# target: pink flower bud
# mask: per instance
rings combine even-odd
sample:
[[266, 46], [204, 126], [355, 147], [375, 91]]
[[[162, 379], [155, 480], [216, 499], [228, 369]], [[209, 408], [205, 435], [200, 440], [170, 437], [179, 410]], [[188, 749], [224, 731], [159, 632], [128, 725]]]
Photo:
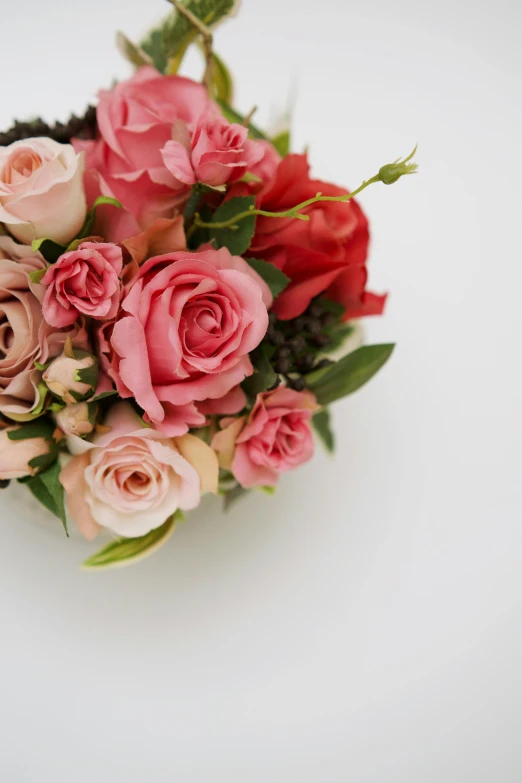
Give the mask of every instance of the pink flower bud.
[[20, 440], [10, 440], [8, 433], [22, 429], [19, 427], [10, 427], [0, 431], [0, 480], [10, 480], [34, 475], [39, 471], [29, 465], [30, 461], [37, 457], [47, 455], [50, 450], [50, 443], [42, 437], [31, 438]]
[[55, 419], [57, 425], [65, 435], [75, 435], [81, 437], [88, 435], [94, 430], [94, 417], [91, 413], [89, 402], [82, 402], [69, 405], [56, 414]]
[[43, 379], [52, 394], [60, 398], [67, 404], [73, 404], [87, 399], [94, 393], [98, 380], [98, 362], [92, 355], [77, 351], [77, 356], [73, 358], [63, 354], [53, 361], [45, 371], [43, 375]]

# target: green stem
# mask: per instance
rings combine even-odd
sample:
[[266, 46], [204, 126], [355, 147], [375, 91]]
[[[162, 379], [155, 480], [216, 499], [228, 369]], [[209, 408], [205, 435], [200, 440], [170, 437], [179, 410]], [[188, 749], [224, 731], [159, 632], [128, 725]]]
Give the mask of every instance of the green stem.
[[368, 180], [363, 182], [358, 188], [350, 193], [339, 196], [324, 196], [320, 193], [288, 210], [280, 212], [273, 212], [257, 209], [252, 206], [249, 210], [239, 213], [226, 221], [218, 222], [203, 222], [197, 212], [194, 217], [194, 223], [188, 233], [187, 238], [199, 227], [213, 229], [217, 230], [229, 228], [233, 230], [237, 228], [237, 223], [253, 215], [272, 218], [293, 218], [303, 220], [309, 220], [309, 215], [303, 213], [300, 211], [318, 202], [346, 202], [360, 193], [371, 184], [380, 181], [379, 175], [376, 175]]

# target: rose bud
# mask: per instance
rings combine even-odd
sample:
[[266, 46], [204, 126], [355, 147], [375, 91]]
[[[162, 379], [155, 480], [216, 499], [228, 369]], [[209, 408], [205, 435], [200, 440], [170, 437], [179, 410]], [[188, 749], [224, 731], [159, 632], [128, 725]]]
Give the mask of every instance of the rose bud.
[[10, 439], [9, 433], [21, 430], [23, 427], [15, 426], [0, 431], [0, 481], [22, 478], [35, 475], [39, 470], [28, 463], [35, 458], [47, 455], [50, 451], [50, 442], [41, 437], [16, 440]]
[[86, 400], [93, 394], [97, 386], [99, 370], [97, 358], [82, 351], [77, 351], [74, 356], [69, 356], [64, 353], [53, 361], [45, 371], [43, 375], [43, 379], [52, 394], [61, 399], [67, 404], [72, 404]]
[[83, 182], [84, 163], [83, 153], [77, 154], [70, 144], [61, 144], [49, 138], [23, 139], [0, 149], [0, 222], [4, 223], [14, 237], [24, 244], [29, 244], [36, 239], [46, 237], [64, 245], [75, 237], [83, 224], [87, 211]]
[[96, 405], [91, 403], [83, 402], [68, 405], [55, 415], [55, 422], [62, 432], [66, 435], [74, 435], [83, 437], [93, 432], [96, 413]]
[[379, 170], [378, 179], [385, 184], [390, 185], [398, 181], [402, 176], [416, 173], [418, 168], [418, 164], [410, 162], [414, 156], [417, 150], [417, 145], [412, 152], [403, 160], [399, 159], [393, 163], [385, 165]]

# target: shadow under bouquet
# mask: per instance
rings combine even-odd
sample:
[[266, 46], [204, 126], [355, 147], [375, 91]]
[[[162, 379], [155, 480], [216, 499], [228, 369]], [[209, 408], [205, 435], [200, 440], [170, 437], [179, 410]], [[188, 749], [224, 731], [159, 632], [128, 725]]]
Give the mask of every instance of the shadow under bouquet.
[[[393, 345], [361, 345], [359, 317], [382, 314], [385, 298], [367, 291], [368, 221], [354, 197], [372, 183], [391, 184], [417, 169], [410, 156], [383, 167], [354, 191], [312, 179], [306, 154], [291, 153], [289, 131], [271, 136], [232, 108], [232, 81], [226, 65], [213, 49], [213, 27], [236, 9], [233, 0], [171, 0], [171, 14], [138, 46], [119, 33], [119, 46], [136, 68], [134, 75], [99, 94], [98, 103], [83, 116], [51, 127], [40, 120], [19, 122], [0, 136], [0, 482], [3, 488], [16, 479], [67, 526], [74, 523], [89, 541], [108, 531], [113, 540], [84, 564], [92, 569], [125, 564], [150, 553], [166, 540], [183, 514], [197, 507], [204, 492], [220, 494], [227, 506], [253, 487], [272, 493], [281, 475], [309, 461], [314, 451], [313, 429], [329, 450], [334, 449], [328, 406], [365, 384], [389, 358]], [[206, 61], [202, 83], [177, 75], [187, 49], [199, 45]]]

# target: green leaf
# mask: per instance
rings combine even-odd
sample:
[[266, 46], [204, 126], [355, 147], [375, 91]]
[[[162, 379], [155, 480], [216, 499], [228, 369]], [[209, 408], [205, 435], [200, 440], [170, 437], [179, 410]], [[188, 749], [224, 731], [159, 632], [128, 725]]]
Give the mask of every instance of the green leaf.
[[345, 342], [355, 331], [355, 326], [348, 324], [341, 324], [328, 331], [328, 335], [330, 338], [330, 342], [324, 350], [325, 353], [333, 353], [338, 350], [340, 350]]
[[64, 490], [59, 479], [61, 469], [57, 460], [53, 465], [43, 472], [25, 482], [28, 487], [37, 500], [62, 521], [65, 531], [68, 537], [65, 507], [64, 504]]
[[151, 29], [144, 39], [140, 43], [140, 48], [150, 59], [152, 63], [160, 73], [166, 73], [168, 62], [166, 51], [165, 37], [171, 23], [171, 16], [169, 13], [155, 28]]
[[[216, 100], [225, 118], [231, 123], [244, 125], [245, 117], [219, 98]], [[255, 139], [259, 139], [268, 140], [267, 135], [256, 126], [250, 122], [248, 125], [249, 135]]]
[[22, 424], [19, 428], [8, 432], [8, 438], [13, 441], [18, 441], [36, 438], [43, 438], [51, 441], [54, 430], [53, 424], [48, 419], [38, 419], [36, 420]]
[[91, 402], [97, 402], [109, 397], [115, 396], [119, 393], [115, 390], [110, 390], [112, 391], [107, 391], [103, 392], [92, 398]]
[[139, 538], [121, 538], [112, 542], [84, 562], [83, 569], [96, 570], [125, 566], [136, 562], [150, 555], [162, 546], [172, 534], [176, 523], [182, 515], [177, 512], [169, 520], [160, 527]]
[[75, 380], [82, 383], [89, 385], [91, 389], [95, 389], [98, 384], [99, 373], [99, 369], [98, 362], [96, 361], [90, 366], [85, 368], [81, 368], [75, 371]]
[[[235, 226], [222, 229], [210, 228], [210, 236], [216, 243], [217, 247], [227, 247], [231, 254], [241, 256], [249, 247], [255, 231], [255, 214], [243, 219]], [[255, 206], [254, 196], [242, 196], [232, 198], [222, 204], [213, 215], [211, 222], [216, 223], [225, 222]]]
[[[187, 47], [197, 36], [198, 32], [186, 17], [175, 11], [173, 16], [167, 24], [164, 35], [166, 54], [168, 58], [175, 57], [181, 52], [185, 51]], [[183, 4], [208, 28], [212, 28], [229, 16], [234, 13], [238, 5], [238, 0], [183, 0]]]
[[320, 297], [317, 301], [322, 308], [324, 312], [330, 313], [339, 319], [344, 315], [345, 311], [345, 306], [337, 302], [326, 297]]
[[222, 59], [214, 52], [213, 55], [213, 63], [212, 80], [215, 96], [218, 100], [222, 101], [226, 104], [232, 103], [233, 97], [233, 80], [229, 69]]
[[289, 154], [291, 141], [290, 132], [288, 129], [282, 131], [278, 134], [272, 139], [272, 143], [281, 156], [285, 157]]
[[133, 65], [137, 68], [146, 65], [153, 65], [151, 57], [141, 48], [128, 39], [124, 33], [118, 30], [116, 37], [116, 40], [118, 48], [125, 58]]
[[40, 252], [45, 259], [47, 261], [52, 264], [56, 262], [61, 255], [66, 252], [67, 248], [59, 244], [48, 238], [43, 238], [32, 241], [32, 248], [33, 252]]
[[28, 465], [40, 474], [45, 471], [56, 462], [58, 454], [56, 446], [46, 454], [41, 455], [34, 458], [29, 461]]
[[81, 230], [76, 239], [69, 245], [68, 250], [72, 250], [76, 249], [82, 239], [91, 236], [93, 232], [97, 208], [104, 205], [109, 205], [118, 208], [122, 208], [122, 204], [117, 199], [106, 196], [99, 196], [93, 204], [87, 215]]
[[247, 258], [247, 262], [260, 276], [267, 284], [274, 298], [274, 299], [287, 287], [290, 282], [290, 278], [288, 277], [280, 270], [272, 264], [261, 259]]
[[271, 365], [269, 359], [269, 352], [273, 352], [273, 346], [263, 346], [250, 355], [254, 368], [254, 374], [245, 379], [241, 385], [245, 393], [250, 399], [255, 400], [258, 394], [271, 388], [277, 381], [278, 377]]
[[363, 346], [349, 354], [339, 361], [328, 367], [311, 373], [306, 377], [307, 386], [315, 395], [319, 404], [326, 406], [345, 396], [355, 392], [371, 379], [386, 362], [392, 354], [394, 348], [394, 344], [382, 344], [384, 345]]
[[46, 267], [43, 269], [33, 270], [33, 271], [29, 273], [29, 278], [33, 283], [38, 284], [40, 283], [42, 279], [45, 275], [47, 271]]
[[334, 435], [331, 428], [331, 421], [330, 412], [326, 407], [313, 415], [312, 424], [315, 431], [325, 448], [329, 453], [333, 453], [335, 448], [335, 442]]

